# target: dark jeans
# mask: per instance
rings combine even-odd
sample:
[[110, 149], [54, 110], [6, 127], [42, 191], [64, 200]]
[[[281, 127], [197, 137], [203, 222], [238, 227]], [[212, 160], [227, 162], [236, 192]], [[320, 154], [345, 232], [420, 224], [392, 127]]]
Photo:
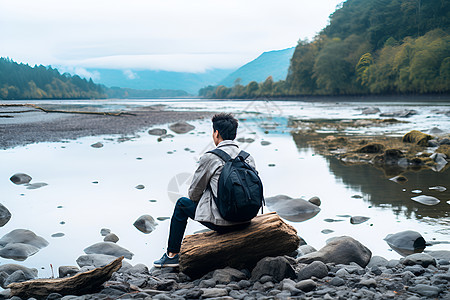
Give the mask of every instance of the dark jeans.
[[[171, 220], [167, 252], [178, 253], [180, 252], [181, 245], [186, 227], [188, 218], [194, 219], [197, 206], [198, 202], [195, 202], [186, 197], [182, 197], [177, 200]], [[246, 227], [249, 223], [230, 226], [220, 226], [207, 222], [200, 222], [205, 226], [217, 232], [224, 233], [240, 229]]]

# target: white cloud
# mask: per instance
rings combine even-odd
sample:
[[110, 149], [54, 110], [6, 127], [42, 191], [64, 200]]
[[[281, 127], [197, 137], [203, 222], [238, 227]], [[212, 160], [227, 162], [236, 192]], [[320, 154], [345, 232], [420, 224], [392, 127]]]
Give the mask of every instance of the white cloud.
[[124, 69], [123, 74], [128, 78], [126, 79], [133, 80], [137, 78], [139, 78], [139, 76], [137, 74], [130, 70], [125, 70]]
[[67, 65], [81, 67], [95, 66], [109, 68], [120, 65], [122, 69], [141, 68], [198, 72], [209, 68], [236, 67], [266, 51], [291, 47], [301, 38], [311, 38], [327, 24], [328, 16], [340, 1], [334, 0], [189, 0], [64, 0], [0, 0], [0, 56], [8, 56], [16, 60], [36, 64]]

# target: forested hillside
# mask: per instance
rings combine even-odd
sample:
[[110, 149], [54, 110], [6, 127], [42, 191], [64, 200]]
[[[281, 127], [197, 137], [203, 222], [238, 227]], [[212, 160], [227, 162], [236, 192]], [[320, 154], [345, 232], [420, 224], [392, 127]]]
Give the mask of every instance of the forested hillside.
[[40, 65], [40, 66], [31, 67], [25, 64], [19, 64], [7, 58], [0, 58], [0, 99], [76, 99], [107, 98], [101, 86], [97, 85], [90, 79], [89, 81], [78, 76], [72, 76], [68, 74], [60, 74], [58, 70]]
[[348, 0], [330, 16], [330, 24], [312, 41], [300, 41], [294, 52], [286, 81], [273, 82], [269, 79], [262, 83], [251, 82], [246, 86], [236, 86], [229, 89], [222, 87], [209, 87], [201, 90], [200, 94], [206, 97], [229, 98], [248, 98], [266, 96], [336, 95], [399, 94], [441, 94], [450, 92], [450, 0]]

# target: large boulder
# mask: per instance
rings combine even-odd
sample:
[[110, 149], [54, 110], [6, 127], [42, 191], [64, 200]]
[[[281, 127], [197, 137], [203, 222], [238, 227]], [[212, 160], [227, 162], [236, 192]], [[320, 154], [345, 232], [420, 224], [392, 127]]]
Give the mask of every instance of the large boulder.
[[28, 184], [32, 179], [32, 177], [26, 174], [22, 173], [17, 173], [10, 177], [10, 180], [15, 184], [19, 185], [24, 184]]
[[148, 215], [143, 215], [137, 219], [134, 223], [133, 225], [140, 231], [147, 234], [153, 232], [158, 224], [155, 221], [152, 216]]
[[370, 261], [372, 254], [370, 250], [359, 242], [351, 237], [346, 236], [342, 236], [331, 239], [322, 249], [315, 252], [307, 254], [298, 258], [296, 262], [309, 264], [314, 261], [322, 261], [323, 263], [348, 264], [354, 262], [364, 268]]
[[37, 235], [33, 232], [29, 230], [21, 229], [15, 229], [2, 237], [0, 240], [0, 256], [2, 257], [16, 260], [21, 261], [26, 260], [30, 256], [38, 252], [42, 248], [46, 247], [48, 243], [45, 239]]
[[178, 122], [170, 125], [169, 124], [169, 129], [173, 131], [178, 134], [184, 134], [196, 128], [192, 125], [186, 122]]
[[406, 256], [415, 253], [421, 252], [426, 248], [426, 243], [424, 239], [421, 234], [415, 231], [410, 230], [404, 231], [398, 233], [392, 234], [387, 235], [384, 239], [390, 247], [401, 255]]
[[1, 204], [0, 205], [0, 227], [2, 227], [7, 223], [8, 223], [11, 217], [11, 213], [10, 212], [6, 207]]
[[268, 208], [274, 211], [281, 217], [287, 220], [294, 222], [301, 222], [312, 218], [318, 214], [321, 209], [316, 205], [306, 200], [298, 198], [299, 199], [295, 199], [285, 195], [279, 195], [271, 197], [265, 198], [265, 201]]
[[101, 254], [110, 255], [115, 257], [119, 257], [123, 256], [128, 259], [132, 259], [132, 258], [134, 254], [128, 250], [112, 242], [99, 242], [84, 249], [85, 254]]
[[295, 279], [295, 272], [289, 262], [285, 257], [280, 256], [278, 257], [267, 257], [260, 260], [255, 267], [252, 272], [251, 279], [252, 281], [256, 281], [265, 275], [268, 275], [274, 278], [275, 281], [279, 282], [285, 278], [290, 278]]

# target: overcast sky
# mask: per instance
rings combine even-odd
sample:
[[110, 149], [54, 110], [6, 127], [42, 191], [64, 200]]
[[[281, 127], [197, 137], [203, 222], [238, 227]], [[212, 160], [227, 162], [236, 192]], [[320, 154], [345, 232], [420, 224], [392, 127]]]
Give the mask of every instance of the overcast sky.
[[0, 0], [0, 57], [8, 57], [19, 62], [77, 68], [100, 68], [141, 69], [198, 72], [213, 68], [236, 68], [255, 58], [264, 51], [277, 50], [296, 46], [298, 39], [313, 38], [328, 22], [328, 17], [342, 0], [126, 0]]

